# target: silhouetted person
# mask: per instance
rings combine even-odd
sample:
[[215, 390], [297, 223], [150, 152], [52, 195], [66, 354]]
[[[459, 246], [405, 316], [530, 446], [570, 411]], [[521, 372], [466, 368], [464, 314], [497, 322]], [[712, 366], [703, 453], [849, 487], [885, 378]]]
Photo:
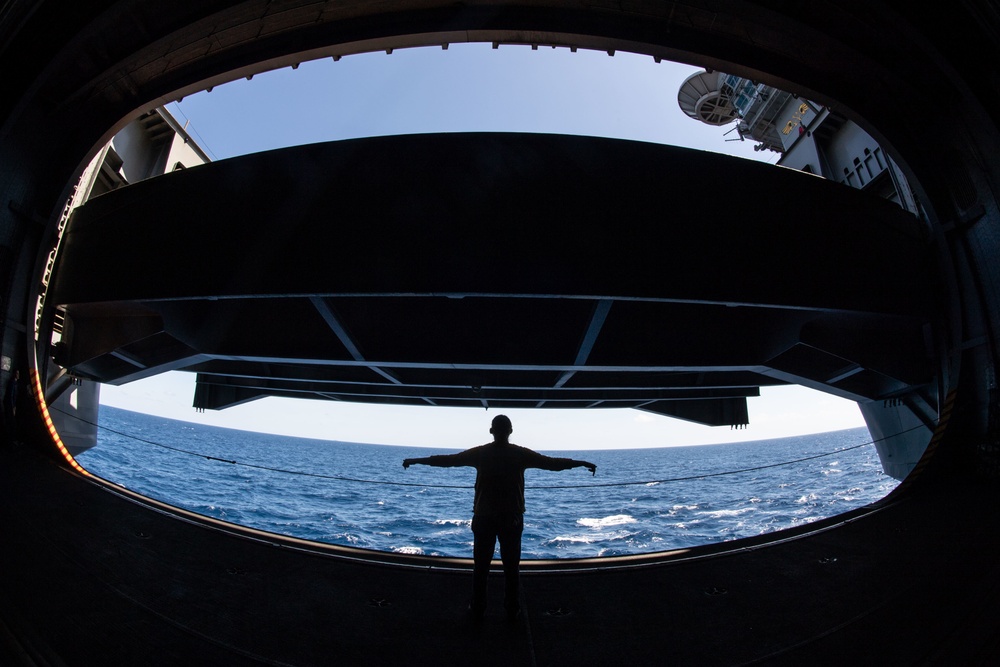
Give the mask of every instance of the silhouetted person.
[[477, 471], [475, 487], [472, 528], [474, 535], [474, 569], [473, 596], [470, 608], [476, 621], [485, 614], [487, 578], [496, 543], [498, 539], [505, 578], [505, 596], [504, 605], [509, 619], [513, 620], [519, 614], [519, 566], [525, 506], [524, 493], [524, 471], [529, 468], [557, 471], [584, 466], [596, 475], [596, 466], [590, 462], [571, 459], [550, 457], [511, 443], [512, 424], [509, 418], [501, 414], [493, 419], [490, 432], [494, 437], [493, 442], [453, 454], [403, 460], [404, 469], [414, 464], [420, 464], [441, 467], [474, 467]]

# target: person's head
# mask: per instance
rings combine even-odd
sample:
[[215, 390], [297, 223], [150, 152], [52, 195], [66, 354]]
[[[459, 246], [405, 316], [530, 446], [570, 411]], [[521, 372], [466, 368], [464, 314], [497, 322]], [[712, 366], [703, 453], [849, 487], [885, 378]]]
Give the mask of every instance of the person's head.
[[492, 421], [490, 431], [496, 440], [504, 441], [509, 437], [513, 430], [511, 421], [506, 415], [497, 415]]

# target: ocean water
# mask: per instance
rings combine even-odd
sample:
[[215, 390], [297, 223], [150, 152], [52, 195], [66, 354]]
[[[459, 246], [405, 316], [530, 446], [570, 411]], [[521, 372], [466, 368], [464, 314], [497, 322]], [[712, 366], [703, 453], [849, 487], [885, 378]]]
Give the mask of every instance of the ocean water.
[[[101, 406], [98, 445], [78, 457], [79, 463], [96, 475], [169, 504], [237, 524], [316, 541], [391, 552], [471, 557], [471, 511], [475, 470], [468, 468], [401, 467], [402, 459], [456, 450], [358, 444], [280, 436], [197, 425]], [[781, 530], [852, 510], [883, 498], [899, 483], [883, 473], [867, 429], [859, 429], [746, 443], [650, 449], [556, 452], [552, 455], [590, 460], [599, 466], [596, 478], [582, 468], [559, 472], [529, 470], [526, 474], [527, 509], [522, 549], [524, 558], [580, 558], [646, 553], [720, 542]]]

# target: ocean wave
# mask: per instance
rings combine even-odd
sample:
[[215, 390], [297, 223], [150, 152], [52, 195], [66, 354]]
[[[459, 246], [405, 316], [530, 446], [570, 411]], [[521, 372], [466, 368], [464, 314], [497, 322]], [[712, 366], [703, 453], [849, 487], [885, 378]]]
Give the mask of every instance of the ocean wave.
[[693, 520], [689, 521], [677, 522], [672, 524], [668, 524], [669, 526], [678, 530], [684, 531], [688, 531], [694, 526], [696, 526], [702, 523], [700, 520]]
[[598, 557], [624, 556], [633, 554], [635, 552], [630, 549], [614, 548], [602, 548], [598, 553]]
[[698, 514], [714, 518], [723, 518], [739, 516], [746, 513], [755, 511], [755, 508], [745, 508], [709, 511], [703, 511], [698, 513]]
[[424, 551], [421, 547], [407, 546], [400, 547], [393, 547], [391, 552], [409, 555], [424, 555]]
[[632, 523], [636, 522], [635, 518], [626, 514], [621, 514], [598, 518], [581, 518], [576, 521], [576, 524], [592, 528], [601, 528]]
[[636, 535], [636, 533], [625, 531], [615, 531], [610, 533], [600, 533], [559, 535], [550, 539], [545, 541], [545, 544], [554, 545], [559, 545], [560, 543], [577, 544], [593, 544], [603, 542], [618, 542], [628, 540]]
[[563, 543], [580, 544], [594, 544], [592, 543], [603, 541], [603, 536], [597, 535], [559, 535], [543, 542], [543, 544], [548, 545]]
[[471, 527], [472, 519], [438, 519], [431, 522], [435, 525], [450, 525], [466, 527]]

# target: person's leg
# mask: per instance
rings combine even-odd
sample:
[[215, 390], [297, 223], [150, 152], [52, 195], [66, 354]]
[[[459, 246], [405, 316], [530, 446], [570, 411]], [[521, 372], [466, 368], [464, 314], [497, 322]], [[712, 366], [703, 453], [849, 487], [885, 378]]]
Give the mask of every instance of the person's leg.
[[519, 594], [519, 565], [521, 553], [521, 541], [523, 529], [523, 517], [519, 515], [506, 521], [498, 532], [501, 556], [505, 579], [505, 593], [504, 606], [509, 618], [514, 619], [520, 611]]
[[474, 536], [474, 548], [473, 552], [474, 560], [473, 594], [471, 609], [474, 615], [481, 616], [485, 613], [486, 603], [488, 573], [495, 549], [497, 537], [494, 522], [485, 520], [481, 517], [474, 517], [472, 525]]

